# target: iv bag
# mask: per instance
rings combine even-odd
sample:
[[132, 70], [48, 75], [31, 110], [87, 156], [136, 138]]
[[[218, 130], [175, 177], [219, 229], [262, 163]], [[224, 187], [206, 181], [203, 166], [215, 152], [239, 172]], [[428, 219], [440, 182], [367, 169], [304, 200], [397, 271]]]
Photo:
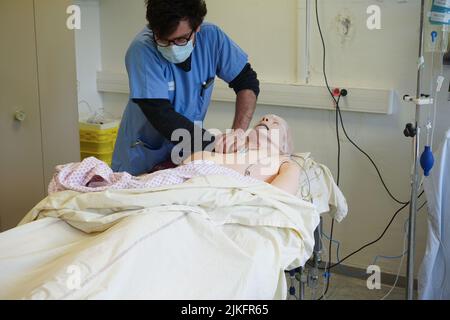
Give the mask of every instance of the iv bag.
[[450, 25], [450, 0], [433, 0], [433, 3], [432, 8], [430, 14], [430, 20], [431, 24], [438, 25]]

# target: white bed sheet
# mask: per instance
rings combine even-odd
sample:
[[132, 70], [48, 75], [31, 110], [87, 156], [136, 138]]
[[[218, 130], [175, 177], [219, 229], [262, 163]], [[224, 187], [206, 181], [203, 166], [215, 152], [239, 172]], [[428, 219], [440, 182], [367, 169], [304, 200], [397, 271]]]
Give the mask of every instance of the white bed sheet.
[[[289, 235], [269, 228], [250, 228], [243, 226], [202, 226], [213, 234], [192, 232], [193, 228], [198, 229], [200, 224], [208, 224], [196, 214], [184, 214], [159, 229], [142, 233], [135, 243], [121, 247], [125, 237], [129, 237], [131, 232], [136, 236], [134, 224], [145, 224], [147, 219], [154, 219], [150, 215], [133, 217], [123, 221], [112, 230], [107, 231], [100, 237], [86, 234], [71, 227], [61, 220], [53, 218], [45, 218], [12, 231], [27, 234], [21, 234], [22, 240], [16, 234], [2, 235], [19, 240], [13, 243], [17, 249], [12, 261], [1, 260], [0, 289], [0, 299], [262, 299], [286, 299], [286, 285], [279, 268], [293, 260], [289, 255], [289, 250], [278, 252], [277, 245], [272, 241], [289, 241]], [[59, 285], [75, 285], [71, 265], [81, 269], [89, 268], [89, 263], [80, 263], [80, 251], [72, 248], [84, 247], [83, 243], [102, 240], [102, 249], [90, 247], [82, 254], [90, 255], [99, 250], [104, 254], [113, 255], [112, 251], [123, 250], [117, 258], [110, 261], [86, 283], [83, 291], [61, 290], [61, 295], [55, 294]], [[56, 273], [60, 274], [60, 283], [53, 283], [44, 277]], [[49, 237], [42, 242], [42, 229]], [[295, 247], [291, 243], [291, 254], [295, 255]], [[177, 242], [172, 238], [175, 232], [177, 236]], [[39, 286], [44, 281], [46, 286]]]

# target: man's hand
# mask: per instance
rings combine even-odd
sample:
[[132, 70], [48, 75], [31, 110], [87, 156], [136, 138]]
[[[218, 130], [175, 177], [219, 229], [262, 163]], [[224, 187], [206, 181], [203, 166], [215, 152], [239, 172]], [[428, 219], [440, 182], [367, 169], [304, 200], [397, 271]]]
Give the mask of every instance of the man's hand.
[[242, 129], [238, 129], [231, 132], [219, 135], [216, 139], [215, 150], [216, 153], [222, 153], [224, 154], [237, 152], [243, 148], [245, 148], [246, 140], [246, 134]]
[[251, 90], [242, 90], [237, 93], [236, 110], [235, 118], [233, 124], [234, 131], [232, 132], [223, 134], [216, 137], [216, 142], [215, 153], [233, 153], [239, 151], [245, 147], [247, 137], [245, 131], [249, 126], [253, 116], [256, 106], [256, 94]]

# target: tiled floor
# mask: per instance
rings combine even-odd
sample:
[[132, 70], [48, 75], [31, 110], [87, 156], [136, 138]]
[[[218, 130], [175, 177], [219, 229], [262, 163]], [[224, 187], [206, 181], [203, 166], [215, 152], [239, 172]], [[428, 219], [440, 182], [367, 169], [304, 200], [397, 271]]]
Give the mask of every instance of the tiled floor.
[[[328, 300], [380, 300], [391, 290], [391, 286], [383, 285], [381, 290], [369, 290], [367, 287], [366, 281], [338, 274], [333, 274], [330, 283], [330, 287], [325, 299]], [[405, 289], [396, 287], [389, 296], [384, 299], [388, 300], [405, 300]], [[306, 300], [318, 299], [323, 294], [323, 285], [321, 284], [317, 290], [314, 298], [311, 289], [306, 289]], [[290, 285], [290, 280], [288, 276], [288, 288]], [[296, 291], [298, 294], [298, 288], [296, 284]]]

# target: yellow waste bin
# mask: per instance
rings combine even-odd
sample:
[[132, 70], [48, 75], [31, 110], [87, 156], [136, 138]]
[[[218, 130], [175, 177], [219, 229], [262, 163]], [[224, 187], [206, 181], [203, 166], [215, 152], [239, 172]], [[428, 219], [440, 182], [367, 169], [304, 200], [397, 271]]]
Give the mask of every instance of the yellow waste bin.
[[103, 124], [92, 124], [84, 122], [79, 122], [80, 142], [81, 160], [90, 157], [95, 157], [100, 160], [106, 162], [110, 167], [112, 162], [112, 157], [119, 127], [121, 121], [113, 121]]

